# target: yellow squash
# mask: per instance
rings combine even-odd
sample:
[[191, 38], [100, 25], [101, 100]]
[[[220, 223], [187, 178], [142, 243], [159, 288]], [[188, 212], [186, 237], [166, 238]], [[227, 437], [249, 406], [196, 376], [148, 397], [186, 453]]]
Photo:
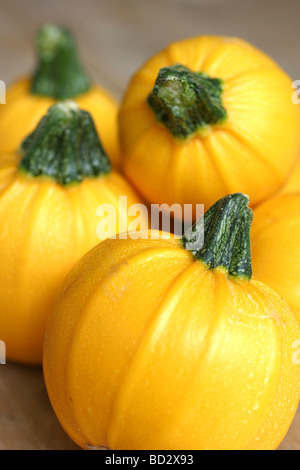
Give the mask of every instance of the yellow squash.
[[106, 152], [114, 166], [118, 167], [120, 154], [118, 138], [117, 121], [118, 106], [114, 98], [108, 92], [98, 85], [91, 83], [80, 63], [73, 37], [69, 31], [54, 25], [46, 25], [37, 33], [36, 44], [38, 64], [35, 72], [32, 77], [19, 80], [7, 90], [6, 105], [0, 108], [0, 153], [16, 151], [20, 143], [37, 125], [42, 116], [46, 113], [49, 107], [59, 100], [72, 99], [76, 101], [81, 108], [89, 111], [92, 116]]
[[115, 234], [108, 224], [107, 230], [97, 230], [98, 224], [106, 218], [106, 213], [97, 212], [97, 208], [103, 204], [108, 204], [116, 214], [116, 231], [123, 231], [129, 229], [127, 225], [132, 219], [119, 203], [119, 196], [127, 196], [127, 206], [139, 202], [138, 197], [121, 175], [111, 170], [109, 161], [103, 149], [90, 116], [87, 112], [81, 111], [74, 102], [54, 104], [36, 129], [22, 144], [21, 155], [7, 155], [0, 159], [0, 337], [6, 344], [8, 359], [31, 364], [40, 364], [42, 360], [42, 351], [46, 321], [61, 283], [66, 275], [80, 257], [97, 244], [99, 240]]
[[174, 43], [145, 63], [132, 79], [124, 96], [120, 111], [120, 133], [123, 168], [127, 176], [149, 202], [155, 203], [204, 204], [208, 207], [217, 199], [229, 193], [241, 191], [249, 195], [251, 204], [255, 205], [278, 190], [284, 183], [295, 162], [300, 142], [300, 108], [291, 102], [292, 81], [278, 65], [266, 55], [246, 42], [235, 38], [225, 37], [203, 36]]
[[51, 403], [64, 429], [74, 441], [84, 448], [137, 449], [226, 449], [275, 449], [289, 428], [299, 402], [300, 388], [300, 365], [292, 358], [295, 351], [292, 346], [300, 334], [298, 324], [285, 302], [267, 286], [251, 279], [251, 267], [249, 234], [252, 215], [247, 206], [248, 198], [240, 193], [221, 198], [205, 215], [203, 247], [203, 219], [181, 239], [163, 239], [161, 232], [151, 231], [143, 233], [144, 239], [126, 239], [106, 240], [91, 251], [80, 261], [66, 279], [48, 324], [44, 350], [44, 375]]
[[253, 272], [256, 278], [266, 283], [288, 302], [291, 308], [295, 313], [300, 325], [300, 247], [299, 243], [300, 237], [300, 192], [296, 193], [286, 194], [279, 195], [268, 200], [257, 208], [254, 213], [254, 221], [252, 229]]

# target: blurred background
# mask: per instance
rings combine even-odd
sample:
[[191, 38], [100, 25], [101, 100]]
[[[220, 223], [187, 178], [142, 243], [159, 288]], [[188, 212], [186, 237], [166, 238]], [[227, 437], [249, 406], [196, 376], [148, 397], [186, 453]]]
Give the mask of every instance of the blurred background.
[[146, 59], [163, 48], [171, 41], [204, 34], [237, 36], [249, 41], [269, 54], [295, 79], [300, 79], [300, 39], [299, 28], [300, 0], [106, 0], [1, 0], [0, 15], [0, 50], [1, 78], [8, 84], [18, 76], [30, 71], [35, 63], [32, 42], [36, 29], [45, 22], [57, 22], [73, 29], [78, 40], [84, 61], [92, 77], [98, 80], [117, 96], [121, 97], [129, 78]]
[[[46, 22], [53, 22], [70, 27], [76, 35], [83, 61], [93, 78], [121, 99], [129, 79], [144, 61], [173, 41], [202, 34], [237, 36], [249, 41], [273, 57], [295, 80], [300, 78], [300, 36], [299, 32], [300, 0], [113, 0], [0, 0], [0, 79], [8, 84], [31, 71], [34, 66], [33, 38], [36, 30]], [[45, 388], [41, 369], [27, 368], [11, 364], [0, 365], [0, 449], [76, 449], [76, 445], [69, 440], [58, 423], [49, 403]], [[281, 449], [300, 449], [300, 414], [299, 412]]]

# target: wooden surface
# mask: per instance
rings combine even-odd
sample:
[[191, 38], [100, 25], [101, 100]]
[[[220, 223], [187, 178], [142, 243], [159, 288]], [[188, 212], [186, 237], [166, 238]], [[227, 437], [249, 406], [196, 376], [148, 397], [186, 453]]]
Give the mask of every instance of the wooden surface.
[[[204, 34], [222, 34], [241, 37], [251, 42], [272, 56], [295, 80], [300, 78], [300, 45], [299, 24], [300, 0], [202, 0], [0, 0], [0, 79], [8, 84], [15, 79], [31, 71], [34, 61], [32, 38], [37, 28], [45, 22], [55, 22], [69, 26], [76, 34], [84, 61], [92, 77], [120, 98], [130, 77], [145, 60], [173, 40]], [[0, 449], [77, 449], [62, 430], [49, 404], [41, 370], [10, 364], [0, 365]], [[280, 449], [285, 450], [300, 450], [300, 411]]]

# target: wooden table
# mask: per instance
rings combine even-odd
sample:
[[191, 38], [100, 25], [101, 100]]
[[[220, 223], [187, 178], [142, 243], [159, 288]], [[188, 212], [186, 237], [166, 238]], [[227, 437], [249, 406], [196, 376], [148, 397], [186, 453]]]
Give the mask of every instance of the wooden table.
[[[55, 22], [69, 26], [76, 34], [84, 61], [92, 77], [120, 98], [131, 75], [146, 59], [173, 40], [204, 34], [223, 34], [242, 37], [269, 53], [295, 80], [300, 78], [300, 49], [299, 22], [300, 4], [298, 0], [210, 0], [27, 0], [0, 0], [0, 79], [7, 83], [31, 71], [34, 64], [32, 39], [37, 27], [46, 22]], [[78, 449], [63, 432], [50, 406], [45, 388], [41, 369], [28, 368], [12, 364], [0, 365], [0, 449]], [[280, 449], [300, 450], [300, 411]]]

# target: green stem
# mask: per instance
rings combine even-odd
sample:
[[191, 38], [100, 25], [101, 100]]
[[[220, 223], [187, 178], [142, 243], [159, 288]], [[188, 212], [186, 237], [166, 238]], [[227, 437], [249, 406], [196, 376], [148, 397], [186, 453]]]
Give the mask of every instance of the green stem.
[[98, 176], [109, 173], [111, 169], [110, 162], [101, 144], [92, 119], [89, 113], [80, 109], [77, 104], [71, 101], [58, 103], [50, 108], [47, 114], [40, 122], [35, 131], [24, 140], [20, 149], [22, 158], [19, 169], [34, 177], [45, 176], [52, 178], [58, 183], [64, 185], [81, 182], [85, 178]]
[[32, 79], [31, 90], [32, 94], [48, 96], [58, 100], [73, 98], [88, 91], [91, 85], [90, 81], [83, 69], [78, 57], [76, 45], [73, 36], [67, 29], [49, 24], [41, 28], [38, 32], [36, 38], [36, 47], [38, 59], [38, 63], [37, 68]]
[[154, 112], [158, 121], [165, 125], [174, 137], [180, 139], [184, 139], [188, 137], [196, 131], [205, 131], [210, 126], [222, 123], [227, 118], [227, 113], [222, 103], [223, 82], [219, 79], [215, 78], [210, 78], [207, 74], [199, 72], [193, 72], [186, 67], [178, 64], [173, 66], [162, 68], [159, 72], [155, 85], [147, 100], [148, 104]]
[[252, 275], [250, 241], [250, 229], [253, 216], [252, 211], [248, 206], [249, 201], [249, 197], [241, 193], [237, 193], [224, 197], [215, 203], [195, 225], [186, 233], [182, 239], [182, 243], [185, 248], [191, 251], [196, 259], [202, 261], [209, 269], [213, 269], [217, 267], [224, 267], [230, 275], [250, 280]]

